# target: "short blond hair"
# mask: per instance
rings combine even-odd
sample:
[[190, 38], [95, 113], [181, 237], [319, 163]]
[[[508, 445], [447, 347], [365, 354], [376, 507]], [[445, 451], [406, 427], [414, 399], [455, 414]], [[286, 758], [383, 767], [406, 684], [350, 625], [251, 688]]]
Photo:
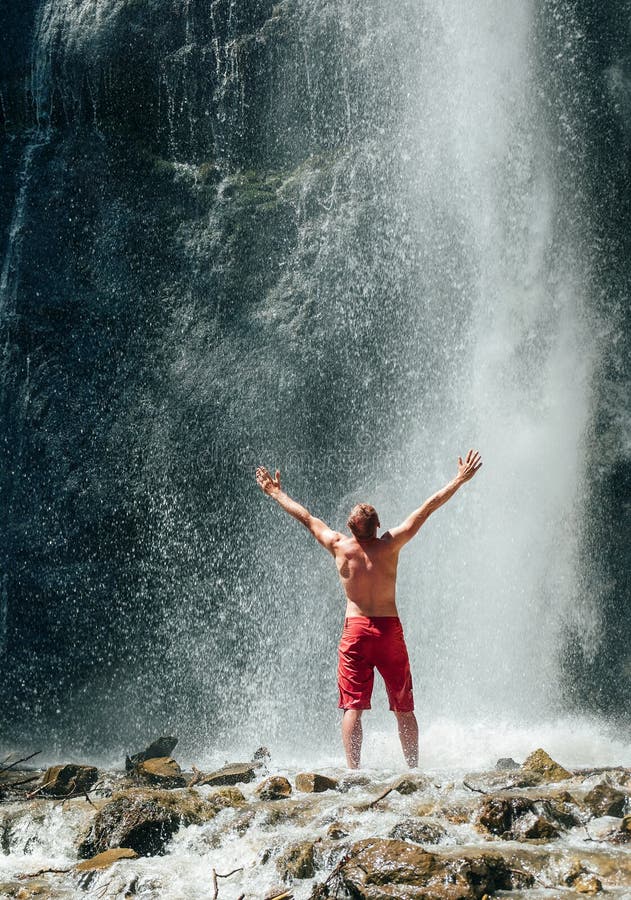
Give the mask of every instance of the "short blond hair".
[[370, 505], [365, 503], [361, 503], [354, 506], [348, 518], [347, 525], [354, 536], [358, 538], [370, 537], [374, 536], [379, 525], [379, 518], [376, 509]]

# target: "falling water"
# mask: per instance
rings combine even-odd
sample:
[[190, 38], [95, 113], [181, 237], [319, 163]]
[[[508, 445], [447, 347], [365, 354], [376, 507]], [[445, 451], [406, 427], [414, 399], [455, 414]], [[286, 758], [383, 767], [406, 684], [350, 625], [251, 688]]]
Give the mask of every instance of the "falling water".
[[[586, 643], [594, 640], [595, 612], [584, 602], [579, 553], [585, 514], [583, 481], [592, 374], [600, 352], [586, 308], [590, 237], [579, 221], [581, 209], [575, 185], [569, 189], [557, 174], [554, 140], [546, 113], [547, 63], [537, 54], [535, 5], [486, 3], [468, 9], [447, 2], [441, 6], [440, 76], [432, 90], [433, 106], [424, 108], [420, 140], [429, 132], [432, 147], [421, 150], [419, 183], [431, 183], [443, 210], [460, 222], [462, 247], [447, 246], [441, 266], [450, 285], [451, 305], [441, 310], [449, 333], [460, 333], [441, 376], [445, 385], [434, 403], [423, 397], [411, 410], [407, 434], [414, 451], [402, 453], [416, 497], [421, 499], [455, 472], [455, 456], [470, 445], [479, 446], [486, 462], [482, 474], [421, 534], [406, 563], [403, 609], [407, 606], [418, 656], [423, 701], [434, 714], [497, 718], [547, 717], [562, 710], [565, 688], [560, 660], [567, 631], [575, 624]], [[466, 284], [451, 272], [464, 255], [468, 272]], [[429, 234], [433, 223], [419, 204], [419, 228]], [[401, 514], [410, 495], [409, 484], [392, 514]]]
[[[160, 3], [83, 2], [40, 4], [31, 59], [32, 120], [18, 173], [0, 289], [27, 327], [10, 335], [5, 366], [22, 398], [29, 357], [27, 435], [10, 443], [10, 463], [30, 477], [10, 481], [20, 572], [5, 583], [8, 657], [19, 674], [11, 716], [27, 710], [31, 734], [53, 735], [57, 746], [90, 746], [115, 733], [115, 748], [156, 729], [177, 729], [190, 752], [211, 754], [268, 742], [289, 759], [301, 754], [338, 755], [335, 656], [344, 606], [330, 558], [258, 492], [251, 473], [258, 462], [282, 469], [285, 489], [340, 530], [353, 501], [375, 502], [385, 526], [394, 525], [455, 474], [456, 458], [471, 446], [480, 448], [486, 465], [429, 523], [402, 556], [399, 591], [425, 733], [447, 745], [451, 734], [543, 729], [569, 711], [574, 685], [565, 663], [568, 648], [597, 653], [601, 612], [584, 587], [589, 520], [585, 474], [594, 416], [593, 388], [601, 357], [581, 115], [583, 34], [568, 4], [484, 0], [467, 9], [455, 2], [355, 2], [184, 3], [165, 18]], [[52, 316], [19, 278], [27, 246]], [[40, 662], [36, 683], [16, 650], [22, 636], [31, 641]], [[380, 687], [371, 721], [376, 735], [391, 732]], [[17, 613], [45, 608], [41, 635]], [[11, 432], [26, 406], [16, 401], [7, 414]], [[48, 227], [57, 239], [51, 259], [41, 248]], [[396, 750], [378, 737], [372, 757]]]
[[[597, 616], [582, 594], [579, 551], [585, 514], [582, 483], [593, 368], [599, 353], [586, 309], [587, 241], [578, 194], [560, 178], [546, 98], [547, 63], [537, 45], [538, 24], [533, 4], [485, 2], [469, 10], [446, 2], [421, 11], [405, 3], [394, 9], [371, 4], [359, 13], [346, 4], [336, 10], [338, 52], [347, 61], [341, 85], [356, 77], [368, 53], [371, 69], [362, 87], [371, 101], [348, 92], [345, 106], [361, 108], [361, 118], [339, 116], [347, 147], [332, 167], [331, 185], [318, 214], [303, 218], [302, 235], [282, 280], [267, 299], [268, 319], [285, 317], [281, 297], [317, 298], [319, 316], [340, 340], [361, 344], [363, 329], [369, 332], [356, 363], [365, 367], [364, 383], [339, 383], [356, 435], [344, 498], [316, 511], [340, 529], [354, 500], [374, 501], [386, 526], [397, 522], [455, 474], [457, 455], [478, 446], [486, 462], [481, 475], [428, 523], [402, 560], [399, 605], [411, 645], [419, 708], [427, 728], [446, 717], [456, 729], [484, 725], [496, 734], [508, 722], [539, 722], [563, 714], [566, 690], [562, 665], [563, 642], [575, 631], [586, 644], [596, 640]], [[292, 733], [291, 744], [333, 746], [333, 716], [321, 709], [334, 703], [334, 645], [343, 606], [331, 565], [286, 530], [273, 508], [255, 526], [273, 533], [255, 538], [270, 564], [246, 592], [254, 596], [247, 617], [264, 610], [262, 637], [244, 628], [252, 657], [246, 662], [245, 719], [238, 728], [283, 741], [291, 722], [300, 723], [302, 736]], [[300, 487], [288, 477], [287, 488], [306, 500], [341, 452], [337, 446], [318, 464], [302, 457]], [[305, 62], [304, 84], [311, 123], [317, 114], [320, 73]], [[308, 35], [331, 26], [327, 13], [305, 2], [303, 28]], [[361, 403], [373, 396], [379, 416], [366, 432]], [[371, 212], [379, 221], [366, 256], [361, 245]], [[269, 464], [290, 467], [278, 435]], [[368, 303], [386, 308], [378, 330]], [[330, 285], [330, 272], [342, 268], [348, 277]], [[376, 720], [386, 730], [381, 695]], [[318, 246], [314, 263], [302, 250]], [[282, 631], [266, 630], [268, 615]]]

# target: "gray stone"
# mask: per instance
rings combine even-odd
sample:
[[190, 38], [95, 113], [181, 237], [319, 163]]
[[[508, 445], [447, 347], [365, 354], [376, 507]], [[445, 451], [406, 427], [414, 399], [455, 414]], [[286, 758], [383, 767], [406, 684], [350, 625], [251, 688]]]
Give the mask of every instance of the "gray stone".
[[497, 760], [495, 767], [498, 770], [514, 770], [519, 768], [519, 764], [513, 759], [509, 757], [504, 757]]

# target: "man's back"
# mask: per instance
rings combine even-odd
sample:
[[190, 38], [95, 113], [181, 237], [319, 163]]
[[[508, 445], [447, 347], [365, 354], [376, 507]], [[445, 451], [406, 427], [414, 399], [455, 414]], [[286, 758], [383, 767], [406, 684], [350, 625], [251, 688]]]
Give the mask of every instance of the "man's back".
[[346, 617], [361, 616], [397, 616], [396, 597], [396, 580], [399, 550], [388, 531], [381, 538], [374, 537], [360, 540], [340, 534], [333, 547], [333, 552], [339, 576], [347, 598]]

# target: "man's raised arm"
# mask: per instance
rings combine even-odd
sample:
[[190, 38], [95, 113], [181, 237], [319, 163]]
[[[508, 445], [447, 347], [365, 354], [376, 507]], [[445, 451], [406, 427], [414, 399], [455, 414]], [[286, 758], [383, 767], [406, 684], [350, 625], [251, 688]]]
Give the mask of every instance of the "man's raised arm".
[[306, 527], [313, 535], [319, 543], [332, 553], [335, 543], [340, 539], [341, 535], [333, 530], [323, 521], [311, 515], [306, 508], [294, 500], [281, 489], [280, 473], [277, 469], [274, 479], [265, 467], [257, 467], [256, 472], [256, 480], [263, 491], [277, 502], [286, 512]]
[[390, 530], [391, 537], [396, 544], [402, 546], [414, 537], [430, 515], [449, 500], [463, 484], [472, 478], [482, 465], [480, 454], [476, 451], [470, 450], [464, 462], [460, 456], [458, 460], [458, 475], [444, 487], [425, 501], [423, 505], [409, 515], [402, 524]]

